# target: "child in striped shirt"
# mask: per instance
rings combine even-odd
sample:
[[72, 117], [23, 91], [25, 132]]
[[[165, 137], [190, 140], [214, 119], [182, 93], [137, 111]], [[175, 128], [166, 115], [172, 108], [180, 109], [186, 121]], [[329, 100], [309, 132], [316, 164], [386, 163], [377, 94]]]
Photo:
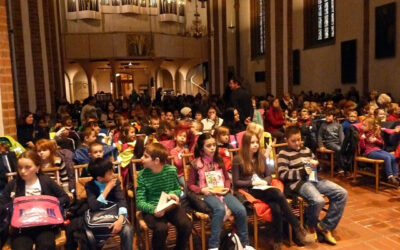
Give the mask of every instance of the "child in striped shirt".
[[157, 205], [162, 192], [168, 194], [169, 198], [174, 200], [179, 204], [179, 196], [181, 192], [176, 169], [174, 166], [164, 165], [168, 158], [168, 154], [166, 149], [161, 143], [153, 143], [146, 146], [145, 151], [142, 158], [144, 169], [139, 172], [137, 179], [136, 201], [137, 209], [143, 212], [143, 218], [149, 228], [153, 230], [152, 245], [153, 249], [166, 249], [166, 240], [168, 233], [168, 228], [167, 223], [169, 222], [175, 226], [178, 232], [176, 240], [176, 249], [185, 249], [191, 232], [192, 225], [190, 220], [181, 206], [175, 206], [168, 210], [163, 210], [156, 212]]

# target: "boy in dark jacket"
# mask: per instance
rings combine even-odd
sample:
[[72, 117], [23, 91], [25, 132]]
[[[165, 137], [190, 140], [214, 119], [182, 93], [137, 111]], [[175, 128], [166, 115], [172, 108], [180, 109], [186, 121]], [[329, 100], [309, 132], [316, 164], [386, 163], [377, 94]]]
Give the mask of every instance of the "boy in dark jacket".
[[325, 111], [325, 116], [326, 120], [321, 126], [318, 131], [318, 146], [321, 150], [328, 149], [335, 151], [335, 158], [337, 161], [337, 171], [339, 175], [344, 175], [344, 169], [343, 158], [341, 153], [341, 149], [344, 138], [343, 130], [341, 125], [335, 121], [334, 111], [333, 109], [329, 109]]
[[114, 176], [113, 169], [113, 165], [108, 159], [99, 158], [90, 162], [88, 167], [93, 179], [85, 185], [87, 195], [87, 199], [90, 210], [95, 211], [108, 207], [110, 202], [116, 203], [119, 209], [118, 214], [119, 215], [118, 220], [114, 222], [111, 226], [113, 234], [119, 234], [121, 238], [121, 250], [131, 250], [133, 246], [133, 230], [127, 222], [125, 223], [127, 215], [127, 204], [122, 190], [120, 181]]

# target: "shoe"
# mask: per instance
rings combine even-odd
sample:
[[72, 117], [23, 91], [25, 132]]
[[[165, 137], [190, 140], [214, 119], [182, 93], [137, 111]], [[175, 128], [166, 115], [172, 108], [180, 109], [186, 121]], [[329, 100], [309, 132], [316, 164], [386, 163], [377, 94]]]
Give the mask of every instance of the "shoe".
[[308, 233], [301, 225], [296, 231], [295, 229], [295, 235], [298, 241], [303, 245], [308, 245], [314, 243], [316, 241], [315, 238], [315, 237], [312, 233]]
[[391, 176], [388, 177], [388, 182], [393, 185], [397, 187], [399, 187], [399, 181], [395, 178], [397, 177], [395, 177], [391, 175]]
[[312, 235], [314, 243], [315, 242], [317, 242], [318, 238], [317, 233], [314, 227], [309, 227], [308, 226], [307, 231], [310, 235]]
[[275, 242], [273, 245], [273, 250], [281, 250], [282, 248], [282, 243], [280, 242]]
[[325, 241], [330, 244], [335, 245], [337, 244], [336, 240], [333, 236], [330, 230], [327, 230], [322, 227], [320, 223], [318, 223], [317, 226], [318, 229], [324, 237]]
[[245, 250], [254, 250], [256, 249], [251, 246], [247, 245], [244, 249]]
[[338, 177], [344, 177], [345, 175], [345, 174], [344, 170], [340, 169], [337, 173]]

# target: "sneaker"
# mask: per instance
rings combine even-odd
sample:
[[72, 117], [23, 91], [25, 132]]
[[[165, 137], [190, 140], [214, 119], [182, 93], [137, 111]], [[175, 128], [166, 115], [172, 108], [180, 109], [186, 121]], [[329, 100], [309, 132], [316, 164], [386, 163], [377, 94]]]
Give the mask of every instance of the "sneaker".
[[273, 250], [281, 250], [282, 248], [282, 243], [280, 242], [275, 242], [273, 245]]
[[333, 236], [330, 230], [327, 230], [322, 227], [320, 223], [317, 224], [318, 229], [324, 237], [325, 241], [330, 244], [335, 245], [337, 244], [336, 240]]
[[308, 227], [307, 230], [310, 235], [312, 235], [314, 243], [315, 242], [317, 242], [318, 238], [317, 233], [314, 227]]
[[298, 241], [303, 245], [307, 245], [311, 244], [316, 241], [315, 238], [314, 234], [308, 233], [301, 225], [300, 228], [296, 230], [295, 231], [295, 235]]
[[391, 176], [388, 177], [388, 182], [391, 184], [396, 186], [397, 188], [399, 185], [399, 181], [395, 178], [397, 177], [395, 177], [391, 175]]
[[254, 250], [256, 249], [251, 246], [247, 245], [244, 249], [245, 250]]

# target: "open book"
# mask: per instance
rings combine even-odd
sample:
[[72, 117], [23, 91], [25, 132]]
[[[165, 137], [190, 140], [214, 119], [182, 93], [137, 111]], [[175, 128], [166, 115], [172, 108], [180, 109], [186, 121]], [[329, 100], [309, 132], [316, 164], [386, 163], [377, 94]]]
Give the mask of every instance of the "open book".
[[174, 199], [170, 199], [168, 194], [164, 192], [162, 192], [158, 203], [156, 208], [155, 212], [159, 212], [165, 210], [169, 210], [174, 207], [178, 205], [178, 204]]
[[[270, 188], [275, 188], [274, 186], [266, 185], [256, 185], [258, 186], [253, 186], [252, 189], [265, 190], [269, 189]], [[253, 174], [252, 179], [252, 181], [261, 180], [262, 180], [257, 174]]]

